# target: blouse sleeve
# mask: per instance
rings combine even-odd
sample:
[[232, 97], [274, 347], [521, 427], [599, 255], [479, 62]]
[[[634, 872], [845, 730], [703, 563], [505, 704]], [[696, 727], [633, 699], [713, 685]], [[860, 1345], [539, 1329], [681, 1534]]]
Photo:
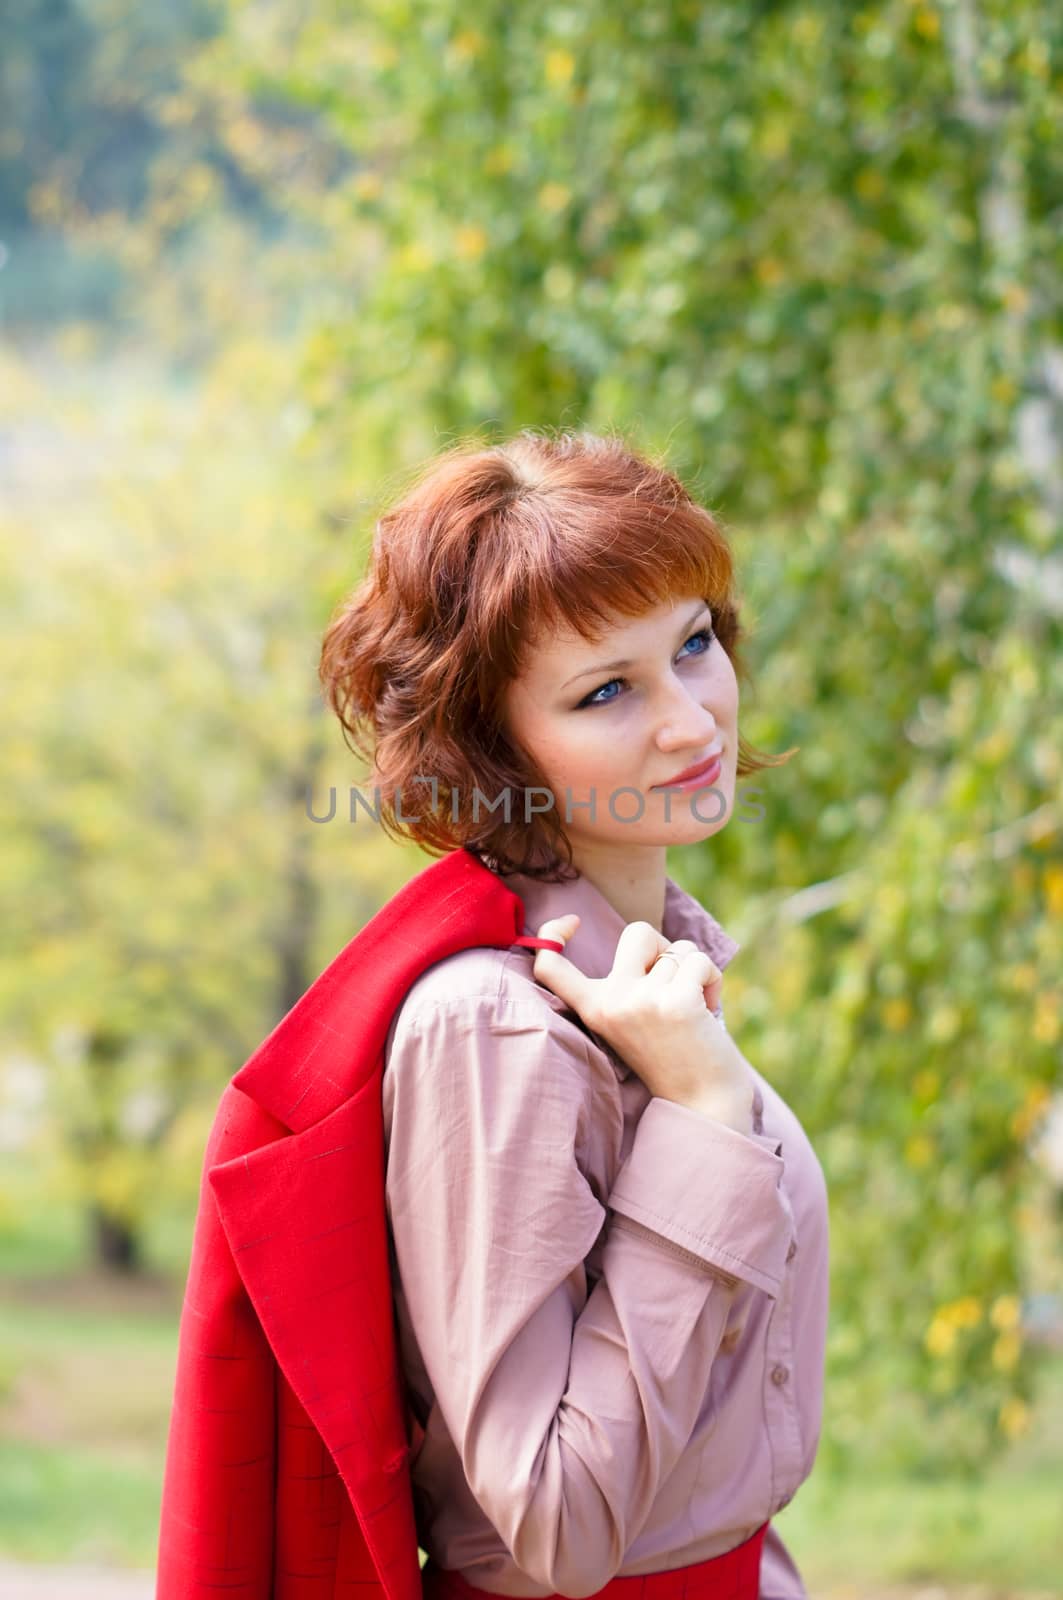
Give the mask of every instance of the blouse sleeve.
[[386, 1194], [398, 1269], [422, 1359], [471, 1492], [522, 1571], [549, 1590], [576, 1600], [596, 1593], [616, 1574], [692, 1433], [706, 1394], [737, 1277], [777, 1289], [792, 1219], [778, 1184], [785, 1163], [768, 1140], [745, 1135], [688, 1108], [654, 1097], [645, 1108], [610, 1201], [638, 1220], [609, 1229], [602, 1251], [601, 1277], [588, 1297], [584, 1262], [608, 1217], [580, 1166], [595, 1095], [585, 1037], [571, 1022], [520, 1001], [444, 1001], [397, 1020], [389, 1061], [394, 1093]]
[[773, 1522], [769, 1522], [762, 1547], [759, 1583], [759, 1600], [808, 1600], [807, 1590], [800, 1572], [788, 1548]]

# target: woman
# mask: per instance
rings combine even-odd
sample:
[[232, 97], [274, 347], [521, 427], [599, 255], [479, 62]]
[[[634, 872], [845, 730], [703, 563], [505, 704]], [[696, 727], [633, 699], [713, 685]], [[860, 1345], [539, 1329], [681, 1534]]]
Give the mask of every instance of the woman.
[[739, 623], [731, 554], [717, 522], [664, 467], [631, 451], [620, 438], [524, 432], [503, 446], [460, 445], [435, 461], [377, 524], [369, 573], [331, 622], [322, 647], [321, 681], [354, 749], [370, 755], [384, 829], [436, 852], [466, 846], [522, 898], [527, 933], [565, 948], [464, 949], [432, 966], [412, 983], [389, 1028], [383, 1082], [389, 1240], [403, 1376], [423, 1437], [410, 1463], [427, 1593], [584, 1596], [663, 1573], [695, 1593], [800, 1600], [805, 1585], [770, 1520], [811, 1472], [819, 1439], [828, 1291], [827, 1197], [821, 1167], [796, 1117], [725, 1032], [720, 977], [739, 945], [666, 871], [666, 848], [708, 840], [731, 820], [737, 777], [789, 759], [752, 753], [738, 734]]

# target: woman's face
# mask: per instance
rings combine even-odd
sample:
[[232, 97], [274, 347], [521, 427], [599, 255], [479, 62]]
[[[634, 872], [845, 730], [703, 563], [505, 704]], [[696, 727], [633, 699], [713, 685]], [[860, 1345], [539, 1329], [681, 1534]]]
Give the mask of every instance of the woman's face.
[[[711, 632], [712, 612], [705, 601], [693, 597], [660, 605], [633, 622], [621, 618], [597, 644], [589, 644], [577, 635], [554, 635], [538, 643], [521, 677], [507, 686], [502, 714], [509, 737], [535, 761], [552, 793], [561, 824], [573, 844], [679, 845], [704, 840], [724, 827], [733, 810], [737, 760], [738, 683], [730, 658]], [[695, 788], [661, 788], [668, 780], [722, 748], [721, 768], [697, 779]], [[512, 796], [513, 819], [525, 817], [524, 793]], [[529, 807], [540, 808], [548, 797], [531, 792]]]

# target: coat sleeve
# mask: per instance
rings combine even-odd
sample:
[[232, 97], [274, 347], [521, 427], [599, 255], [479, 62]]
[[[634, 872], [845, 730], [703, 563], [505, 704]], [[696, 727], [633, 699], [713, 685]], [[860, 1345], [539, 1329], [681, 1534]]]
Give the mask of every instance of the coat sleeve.
[[274, 1578], [275, 1442], [276, 1362], [235, 1267], [207, 1177], [211, 1166], [258, 1147], [285, 1130], [230, 1083], [224, 1093], [207, 1143], [189, 1268], [180, 1320], [176, 1373], [162, 1490], [155, 1600], [217, 1600], [220, 1591], [243, 1600], [272, 1600]]
[[652, 1098], [609, 1201], [627, 1212], [603, 1244], [601, 1277], [588, 1296], [584, 1262], [608, 1218], [580, 1165], [595, 1095], [583, 1034], [551, 1010], [483, 997], [478, 1008], [459, 998], [398, 1018], [389, 1067], [395, 1085], [386, 1189], [398, 1271], [427, 1375], [472, 1494], [523, 1572], [550, 1591], [576, 1599], [596, 1593], [616, 1574], [689, 1440], [703, 1402], [738, 1278], [776, 1293], [792, 1220], [778, 1186], [784, 1164], [769, 1140], [746, 1136], [689, 1108]]

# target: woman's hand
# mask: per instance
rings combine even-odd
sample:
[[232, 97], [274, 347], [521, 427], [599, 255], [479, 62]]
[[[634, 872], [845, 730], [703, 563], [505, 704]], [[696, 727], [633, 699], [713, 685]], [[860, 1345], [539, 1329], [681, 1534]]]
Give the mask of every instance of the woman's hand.
[[[537, 951], [532, 975], [574, 1009], [591, 1031], [600, 1035], [656, 1096], [708, 1112], [744, 1132], [751, 1131], [754, 1086], [747, 1061], [709, 1008], [719, 1004], [723, 975], [712, 959], [689, 940], [669, 941], [646, 921], [627, 923], [619, 938], [611, 972], [602, 979], [590, 979], [562, 954], [546, 950]], [[566, 942], [576, 932], [580, 918], [574, 913], [543, 922], [536, 935]]]

